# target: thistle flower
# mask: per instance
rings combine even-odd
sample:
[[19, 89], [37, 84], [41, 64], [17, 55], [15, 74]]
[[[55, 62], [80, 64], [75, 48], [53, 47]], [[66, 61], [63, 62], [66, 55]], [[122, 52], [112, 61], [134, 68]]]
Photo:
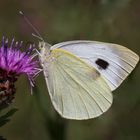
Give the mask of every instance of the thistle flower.
[[15, 91], [16, 93], [15, 87], [15, 83], [20, 75], [23, 74], [27, 75], [28, 78], [30, 82], [31, 88], [34, 84], [34, 78], [40, 71], [40, 69], [38, 67], [38, 61], [34, 61], [33, 59], [36, 55], [37, 54], [32, 54], [33, 50], [33, 45], [30, 45], [29, 49], [25, 52], [21, 52], [20, 49], [22, 46], [22, 42], [15, 42], [13, 38], [9, 47], [8, 46], [8, 39], [4, 40], [4, 36], [2, 39], [2, 42], [0, 48], [0, 106], [6, 106], [11, 103], [14, 97]]

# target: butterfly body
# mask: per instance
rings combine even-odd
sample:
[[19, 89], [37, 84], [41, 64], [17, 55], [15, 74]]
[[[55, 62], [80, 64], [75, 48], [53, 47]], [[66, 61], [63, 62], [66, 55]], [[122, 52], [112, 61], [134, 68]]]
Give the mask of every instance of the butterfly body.
[[58, 113], [64, 118], [81, 120], [84, 119], [88, 119], [98, 117], [109, 109], [112, 103], [113, 99], [111, 91], [117, 88], [127, 76], [135, 67], [139, 59], [138, 55], [126, 48], [122, 46], [114, 44], [98, 42], [94, 41], [67, 41], [69, 42], [64, 42], [51, 46], [45, 42], [41, 42], [40, 45], [41, 50], [40, 55], [40, 59], [45, 77], [50, 97], [53, 104]]

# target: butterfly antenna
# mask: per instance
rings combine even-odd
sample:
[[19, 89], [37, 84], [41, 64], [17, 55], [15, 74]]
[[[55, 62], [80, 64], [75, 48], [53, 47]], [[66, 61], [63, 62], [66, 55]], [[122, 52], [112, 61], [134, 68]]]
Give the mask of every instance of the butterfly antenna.
[[41, 37], [36, 34], [32, 33], [32, 36], [37, 38], [41, 40], [42, 41], [44, 41], [42, 37]]
[[19, 13], [30, 27], [31, 27], [36, 34], [32, 33], [33, 36], [41, 40], [42, 41], [44, 41], [40, 33], [39, 32], [33, 25], [29, 20], [24, 14], [22, 11], [19, 11]]

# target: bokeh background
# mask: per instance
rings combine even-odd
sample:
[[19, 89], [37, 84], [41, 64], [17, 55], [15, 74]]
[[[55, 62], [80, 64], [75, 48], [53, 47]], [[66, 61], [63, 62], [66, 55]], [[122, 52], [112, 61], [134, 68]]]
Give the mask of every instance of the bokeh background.
[[[13, 36], [17, 40], [23, 40], [25, 44], [29, 42], [39, 43], [37, 39], [31, 36], [32, 30], [25, 22], [17, 12], [21, 9], [42, 35], [45, 40], [52, 44], [68, 40], [84, 39], [85, 40], [94, 40], [117, 43], [125, 46], [131, 49], [140, 55], [140, 0], [29, 0], [0, 0], [0, 37], [5, 36], [11, 39]], [[36, 79], [36, 87], [32, 96], [30, 93], [30, 87], [25, 76], [21, 76], [16, 85], [17, 90], [16, 97], [13, 104], [7, 109], [15, 107], [19, 109], [12, 117], [10, 122], [0, 128], [0, 134], [8, 140], [83, 140], [140, 140], [140, 67], [139, 63], [133, 72], [123, 83], [118, 89], [113, 92], [114, 100], [112, 107], [104, 114], [98, 118], [85, 121], [76, 121], [63, 119], [55, 112], [50, 100], [44, 78], [42, 72]]]

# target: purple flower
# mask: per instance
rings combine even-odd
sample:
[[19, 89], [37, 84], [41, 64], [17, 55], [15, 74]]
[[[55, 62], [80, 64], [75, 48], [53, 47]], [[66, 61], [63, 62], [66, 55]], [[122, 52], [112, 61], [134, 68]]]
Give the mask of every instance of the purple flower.
[[[23, 52], [21, 52], [20, 48], [22, 48], [22, 42], [15, 42], [14, 39], [10, 42], [12, 43], [10, 44], [8, 44], [8, 39], [4, 40], [4, 38], [3, 36], [0, 50], [0, 105], [3, 104], [9, 104], [12, 100], [14, 98], [15, 88], [14, 84], [18, 77], [19, 76], [22, 74], [28, 75], [27, 76], [30, 82], [30, 83], [32, 87], [34, 82], [34, 78], [40, 71], [40, 70], [38, 66], [38, 61], [33, 60], [36, 55], [37, 54], [32, 54], [33, 52], [33, 45], [30, 45], [29, 49], [27, 51]], [[9, 47], [7, 46], [9, 45]]]

